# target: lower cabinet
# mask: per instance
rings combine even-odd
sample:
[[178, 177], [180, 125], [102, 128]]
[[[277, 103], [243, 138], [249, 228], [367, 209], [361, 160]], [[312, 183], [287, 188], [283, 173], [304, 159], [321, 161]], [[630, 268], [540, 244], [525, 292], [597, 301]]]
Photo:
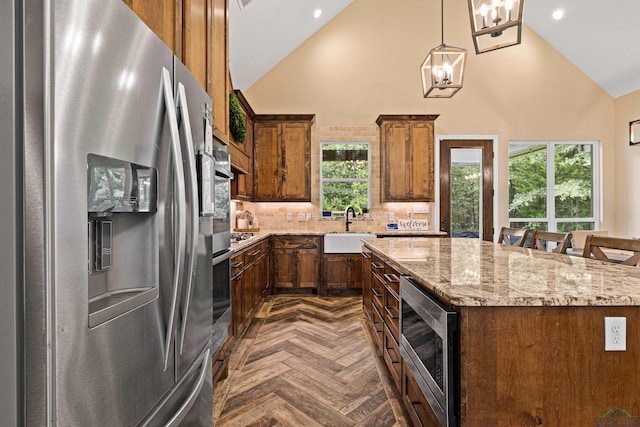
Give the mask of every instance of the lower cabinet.
[[349, 289], [361, 291], [363, 285], [363, 272], [362, 268], [363, 256], [360, 254], [345, 253], [345, 254], [332, 254], [324, 254], [323, 259], [323, 281], [325, 291]]
[[270, 294], [271, 284], [268, 266], [270, 257], [269, 240], [264, 240], [244, 249], [232, 257], [231, 263], [232, 271], [231, 289], [232, 317], [232, 332], [236, 338], [240, 338], [255, 315], [255, 310], [264, 297]]
[[321, 280], [321, 236], [302, 236], [288, 235], [273, 237], [273, 283], [274, 290], [281, 293], [292, 292], [299, 292], [316, 293]]
[[371, 252], [368, 248], [363, 248], [362, 257], [362, 287], [363, 309], [369, 321], [372, 317], [371, 312], [372, 297], [371, 290]]
[[401, 391], [402, 399], [412, 421], [415, 426], [440, 426], [441, 424], [439, 420], [431, 408], [407, 366], [402, 361], [402, 372]]

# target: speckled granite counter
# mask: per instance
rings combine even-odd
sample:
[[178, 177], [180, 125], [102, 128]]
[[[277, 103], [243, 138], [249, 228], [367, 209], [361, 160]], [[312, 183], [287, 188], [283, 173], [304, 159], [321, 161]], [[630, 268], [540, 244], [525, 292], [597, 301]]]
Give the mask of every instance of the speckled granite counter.
[[529, 249], [509, 247], [473, 239], [386, 238], [365, 240], [365, 244], [374, 251], [396, 263], [403, 271], [442, 300], [454, 306], [640, 306], [640, 268], [611, 264], [584, 258], [533, 251]]

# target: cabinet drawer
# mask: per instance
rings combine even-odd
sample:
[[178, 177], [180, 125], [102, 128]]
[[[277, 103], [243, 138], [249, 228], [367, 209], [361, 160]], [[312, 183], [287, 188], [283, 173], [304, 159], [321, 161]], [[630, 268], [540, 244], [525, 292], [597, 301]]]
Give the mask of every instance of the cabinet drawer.
[[236, 276], [239, 272], [243, 270], [245, 266], [245, 253], [247, 252], [242, 252], [242, 253], [235, 255], [231, 258], [231, 271], [232, 277]]
[[371, 279], [371, 293], [372, 305], [376, 307], [380, 313], [384, 313], [384, 286], [382, 282], [376, 274], [372, 274]]
[[260, 257], [266, 253], [266, 247], [265, 242], [261, 242], [254, 245], [247, 249], [244, 253], [244, 258], [246, 265], [250, 265], [256, 262]]
[[274, 249], [319, 249], [320, 245], [320, 237], [312, 236], [274, 236], [273, 239]]
[[402, 399], [405, 406], [414, 425], [419, 426], [432, 426], [441, 424], [419, 387], [417, 383], [409, 370], [403, 362], [402, 377]]
[[383, 336], [383, 357], [398, 390], [401, 390], [402, 368], [402, 361], [397, 342], [390, 331], [385, 324]]
[[385, 323], [388, 327], [396, 341], [399, 341], [399, 323], [400, 305], [398, 297], [389, 289], [386, 285], [384, 288], [385, 293], [384, 302], [384, 310], [383, 315]]
[[400, 280], [399, 282], [400, 275], [397, 270], [393, 264], [386, 263], [385, 266], [384, 273], [383, 277], [386, 285], [399, 297], [399, 286]]

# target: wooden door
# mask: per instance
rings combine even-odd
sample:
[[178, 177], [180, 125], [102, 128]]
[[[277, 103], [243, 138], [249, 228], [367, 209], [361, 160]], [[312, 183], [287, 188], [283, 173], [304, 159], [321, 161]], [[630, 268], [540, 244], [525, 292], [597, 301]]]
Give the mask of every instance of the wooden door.
[[295, 261], [295, 250], [279, 248], [275, 248], [273, 252], [274, 260], [274, 287], [279, 288], [291, 288], [296, 286]]
[[[455, 149], [466, 150], [481, 150], [480, 176], [481, 182], [481, 208], [482, 220], [481, 224], [483, 240], [489, 241], [493, 241], [493, 199], [494, 195], [493, 186], [493, 145], [492, 140], [441, 140], [440, 145], [440, 230], [447, 232], [450, 237], [452, 232], [451, 227], [452, 206], [451, 189], [452, 178], [451, 165], [451, 150]], [[472, 237], [470, 236], [460, 236], [463, 237]]]
[[324, 285], [327, 289], [346, 288], [350, 288], [351, 286], [350, 282], [351, 276], [351, 266], [349, 260], [349, 254], [325, 254], [323, 258], [323, 266], [324, 272], [323, 277], [324, 281]]
[[277, 123], [269, 122], [255, 122], [254, 137], [254, 197], [256, 201], [270, 201], [279, 200], [279, 194], [282, 170], [282, 166], [279, 139], [279, 127]]
[[407, 150], [409, 154], [408, 162], [406, 163], [409, 176], [409, 197], [413, 200], [425, 200], [432, 201], [434, 198], [434, 135], [433, 122], [428, 122], [412, 122], [409, 126], [409, 146]]
[[208, 32], [208, 21], [207, 0], [183, 0], [183, 30], [182, 61], [191, 72], [203, 88], [207, 88]]
[[296, 280], [296, 287], [303, 288], [316, 288], [321, 277], [320, 262], [320, 256], [319, 247], [317, 246], [314, 248], [302, 248], [296, 250], [296, 271], [297, 275]]
[[209, 51], [209, 59], [207, 63], [208, 71], [208, 77], [206, 88], [213, 102], [213, 121], [216, 128], [228, 137], [229, 96], [231, 88], [228, 82], [229, 69], [228, 64], [228, 0], [207, 0], [210, 6], [208, 36], [211, 41], [212, 47]]
[[310, 170], [310, 157], [311, 153], [310, 140], [310, 124], [302, 122], [283, 122], [281, 125], [281, 134], [282, 164], [283, 176], [280, 195], [283, 200], [292, 200], [311, 201]]
[[179, 8], [181, 3], [173, 0], [159, 0], [152, 2], [144, 0], [123, 0], [136, 14], [142, 21], [146, 23], [157, 36], [161, 38], [166, 45], [175, 53], [180, 57], [179, 53], [181, 49], [181, 37], [182, 29], [180, 24], [182, 12]]
[[401, 122], [393, 122], [386, 125], [385, 131], [384, 152], [385, 164], [383, 165], [384, 169], [384, 179], [382, 185], [384, 197], [383, 201], [406, 200], [409, 196], [409, 183], [410, 177], [408, 165], [410, 154], [408, 150], [409, 142], [409, 124]]

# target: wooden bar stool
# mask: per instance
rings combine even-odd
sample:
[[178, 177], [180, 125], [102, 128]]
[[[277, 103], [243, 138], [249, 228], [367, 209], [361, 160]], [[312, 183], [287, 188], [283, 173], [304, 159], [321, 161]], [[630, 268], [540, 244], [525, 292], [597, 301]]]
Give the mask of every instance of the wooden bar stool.
[[498, 237], [498, 243], [510, 246], [517, 246], [524, 247], [525, 242], [528, 235], [528, 230], [524, 229], [511, 228], [505, 227], [500, 228], [500, 233]]
[[[563, 233], [534, 230], [531, 236], [530, 243], [530, 248], [556, 253], [566, 254], [571, 238], [570, 233]], [[549, 250], [549, 242], [556, 242], [556, 248]]]
[[616, 263], [633, 266], [639, 266], [640, 260], [640, 240], [598, 236], [594, 235], [587, 235], [584, 250], [583, 257], [588, 258], [594, 258], [602, 261]]

